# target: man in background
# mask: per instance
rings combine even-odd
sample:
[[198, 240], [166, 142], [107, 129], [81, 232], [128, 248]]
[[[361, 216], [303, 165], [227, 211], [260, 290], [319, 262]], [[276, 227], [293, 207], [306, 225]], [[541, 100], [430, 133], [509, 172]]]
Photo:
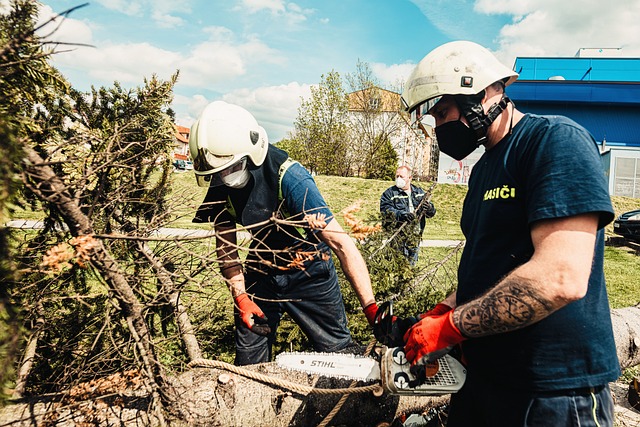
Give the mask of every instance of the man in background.
[[436, 212], [434, 205], [426, 198], [426, 194], [423, 189], [412, 184], [412, 172], [408, 166], [404, 165], [397, 168], [395, 184], [383, 192], [380, 201], [380, 210], [385, 230], [393, 233], [393, 245], [404, 254], [411, 264], [415, 265], [418, 259], [420, 240], [426, 224], [426, 219], [434, 216]]

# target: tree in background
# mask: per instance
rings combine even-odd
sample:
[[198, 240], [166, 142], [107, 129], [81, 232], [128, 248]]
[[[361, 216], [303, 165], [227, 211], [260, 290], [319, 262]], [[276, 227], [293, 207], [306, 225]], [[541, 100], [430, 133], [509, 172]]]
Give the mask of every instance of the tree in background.
[[311, 97], [307, 100], [303, 100], [298, 110], [298, 116], [294, 124], [293, 136], [280, 147], [288, 151], [292, 158], [299, 161], [312, 173], [344, 176], [348, 175], [348, 166], [344, 162], [348, 151], [347, 122], [347, 100], [339, 73], [332, 71], [326, 75], [322, 74], [320, 84], [311, 87]]
[[398, 135], [404, 123], [400, 116], [400, 105], [397, 94], [382, 88], [380, 82], [375, 78], [369, 64], [358, 59], [355, 72], [347, 75], [346, 79], [349, 89], [350, 126], [349, 126], [351, 141], [349, 158], [353, 169], [366, 178], [393, 179], [397, 165], [397, 155], [392, 140], [399, 140]]
[[344, 176], [361, 176], [367, 178], [392, 179], [398, 164], [396, 149], [393, 142], [401, 139], [400, 133], [404, 122], [400, 116], [398, 96], [396, 93], [383, 89], [374, 77], [370, 65], [358, 60], [356, 72], [346, 77], [351, 93], [345, 93], [340, 75], [334, 71], [321, 76], [321, 82], [311, 88], [311, 98], [302, 100], [294, 126], [294, 131], [291, 136], [279, 142], [278, 146], [288, 152], [291, 157], [299, 161], [313, 173]]

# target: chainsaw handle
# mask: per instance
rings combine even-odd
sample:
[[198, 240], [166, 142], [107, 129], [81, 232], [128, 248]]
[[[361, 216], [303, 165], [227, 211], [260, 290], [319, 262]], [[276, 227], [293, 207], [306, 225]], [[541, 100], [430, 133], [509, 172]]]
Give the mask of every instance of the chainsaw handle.
[[419, 321], [416, 317], [403, 318], [399, 318], [393, 315], [393, 304], [391, 300], [381, 303], [374, 318], [373, 329], [376, 339], [383, 344], [389, 347], [400, 347], [404, 346], [404, 335], [409, 328]]
[[393, 305], [392, 301], [386, 301], [380, 304], [374, 318], [374, 326], [378, 325], [382, 328], [387, 328], [392, 321], [393, 313]]

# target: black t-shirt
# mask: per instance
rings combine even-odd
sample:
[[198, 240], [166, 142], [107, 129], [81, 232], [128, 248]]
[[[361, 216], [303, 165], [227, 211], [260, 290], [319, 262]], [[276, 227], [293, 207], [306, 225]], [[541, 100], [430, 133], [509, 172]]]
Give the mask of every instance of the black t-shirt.
[[578, 124], [564, 117], [525, 115], [509, 135], [482, 156], [472, 171], [461, 220], [462, 230], [467, 240], [459, 267], [457, 301], [460, 305], [481, 295], [511, 271], [529, 260], [534, 252], [529, 226], [537, 220], [566, 217], [589, 212], [598, 212], [601, 218], [587, 295], [535, 324], [517, 331], [465, 341], [462, 346], [470, 368], [491, 380], [511, 387], [538, 390], [553, 390], [601, 385], [616, 379], [620, 374], [613, 335], [603, 270], [604, 236], [603, 227], [612, 220], [614, 215], [608, 191], [608, 187], [597, 146], [590, 134]]

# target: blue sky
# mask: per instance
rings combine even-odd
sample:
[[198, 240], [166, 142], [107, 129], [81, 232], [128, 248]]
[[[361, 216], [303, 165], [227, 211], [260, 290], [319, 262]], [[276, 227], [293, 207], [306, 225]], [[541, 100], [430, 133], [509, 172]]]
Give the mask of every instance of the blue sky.
[[[111, 86], [115, 80], [125, 87], [139, 86], [154, 73], [164, 80], [180, 68], [173, 107], [179, 124], [189, 126], [208, 102], [221, 99], [241, 105], [251, 111], [268, 133], [272, 142], [278, 141], [293, 129], [301, 97], [308, 98], [310, 86], [319, 83], [322, 75], [334, 70], [344, 76], [354, 72], [358, 60], [368, 63], [383, 86], [395, 87], [406, 78], [415, 64], [432, 49], [447, 41], [463, 39], [475, 41], [491, 49], [507, 66], [512, 66], [516, 56], [573, 56], [579, 48], [621, 47], [626, 56], [640, 57], [640, 0], [620, 0], [604, 4], [599, 0], [408, 0], [196, 0], [94, 0], [71, 14], [52, 37], [57, 40], [90, 44], [96, 47], [80, 47], [54, 56], [53, 62], [78, 90], [89, 90], [91, 86]], [[83, 3], [79, 0], [42, 0], [40, 20]], [[0, 5], [5, 7], [9, 0], [0, 0]]]

